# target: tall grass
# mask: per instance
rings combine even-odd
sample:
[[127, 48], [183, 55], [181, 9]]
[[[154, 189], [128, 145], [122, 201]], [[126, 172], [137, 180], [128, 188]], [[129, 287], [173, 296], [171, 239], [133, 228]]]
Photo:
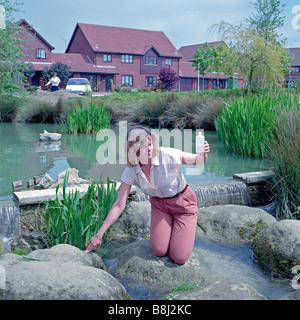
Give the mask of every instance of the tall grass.
[[66, 189], [68, 174], [67, 174], [64, 181], [61, 201], [58, 195], [58, 187], [56, 190], [56, 200], [51, 200], [46, 204], [44, 216], [46, 228], [46, 233], [50, 241], [51, 245], [66, 243], [77, 247], [84, 250], [88, 245], [89, 240], [100, 228], [117, 197], [118, 190], [115, 183], [107, 179], [107, 185], [102, 182], [98, 183], [92, 183], [89, 187], [87, 192], [83, 197], [77, 190], [67, 194]]
[[43, 101], [36, 99], [29, 99], [27, 98], [23, 104], [19, 107], [15, 118], [14, 120], [18, 122], [25, 123], [62, 123], [61, 119], [64, 102], [60, 98], [56, 104], [52, 104], [51, 102]]
[[105, 128], [109, 128], [111, 124], [112, 116], [110, 112], [109, 112], [104, 104], [98, 106], [95, 101], [91, 100], [89, 106], [81, 106], [77, 105], [75, 109], [68, 111], [65, 122], [65, 127], [68, 133], [87, 133], [85, 134], [93, 133], [97, 133], [101, 129]]
[[0, 94], [0, 122], [10, 122], [14, 120], [16, 116], [18, 110], [22, 104], [22, 99], [18, 97], [11, 96], [7, 94]]
[[270, 139], [270, 137], [274, 132], [276, 118], [284, 109], [289, 110], [292, 105], [298, 104], [299, 97], [295, 94], [291, 94], [287, 92], [271, 92], [267, 94], [262, 94], [246, 97], [242, 97], [229, 104], [220, 111], [220, 115], [215, 120], [215, 126], [218, 137], [224, 144], [229, 149], [246, 156], [263, 157], [267, 157], [268, 147], [267, 143]]
[[300, 108], [296, 104], [292, 110], [286, 110], [276, 117], [275, 130], [273, 134], [271, 135], [269, 143], [269, 155], [272, 162], [272, 169], [274, 173], [274, 185], [273, 189], [280, 204], [277, 214], [279, 218], [290, 219], [300, 219]]

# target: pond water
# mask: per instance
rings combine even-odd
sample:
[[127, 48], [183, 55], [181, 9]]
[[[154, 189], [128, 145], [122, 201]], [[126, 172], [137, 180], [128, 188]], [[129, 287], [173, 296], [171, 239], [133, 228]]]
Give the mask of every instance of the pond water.
[[[96, 140], [96, 135], [86, 135], [82, 134], [74, 135], [64, 133], [62, 125], [46, 124], [27, 124], [27, 125], [7, 123], [0, 123], [0, 197], [10, 197], [12, 194], [12, 182], [22, 180], [23, 188], [27, 186], [27, 180], [31, 179], [35, 176], [43, 176], [46, 172], [55, 180], [60, 172], [68, 168], [76, 168], [79, 172], [79, 177], [87, 179], [99, 179], [101, 175], [105, 181], [107, 176], [114, 180], [119, 181], [126, 164], [99, 164], [96, 157], [97, 152], [102, 142]], [[233, 174], [237, 173], [255, 171], [266, 170], [270, 168], [266, 161], [259, 159], [246, 158], [228, 151], [224, 147], [218, 140], [215, 132], [205, 132], [205, 137], [211, 146], [211, 150], [208, 161], [204, 166], [202, 174], [195, 174], [193, 167], [184, 165], [181, 167], [188, 183], [199, 185], [205, 184], [213, 182], [217, 183], [226, 180], [232, 179]], [[48, 142], [39, 140], [39, 133], [43, 133], [44, 129], [50, 132], [55, 132], [62, 133], [62, 138], [60, 141]], [[118, 141], [118, 136], [119, 128], [115, 126], [114, 130]], [[195, 135], [193, 131], [193, 140]], [[172, 140], [170, 146], [172, 146]]]

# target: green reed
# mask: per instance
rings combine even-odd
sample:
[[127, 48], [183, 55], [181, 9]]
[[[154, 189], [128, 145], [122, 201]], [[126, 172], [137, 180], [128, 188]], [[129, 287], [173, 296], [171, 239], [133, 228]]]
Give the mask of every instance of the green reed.
[[225, 147], [245, 156], [266, 157], [268, 150], [268, 142], [275, 129], [275, 120], [282, 111], [286, 109], [290, 109], [291, 105], [298, 104], [299, 97], [295, 94], [280, 91], [276, 93], [272, 92], [265, 94], [260, 94], [247, 97], [242, 97], [233, 101], [221, 110], [219, 115], [215, 120], [215, 126], [217, 133], [219, 139], [224, 143]]
[[269, 155], [272, 165], [272, 170], [274, 173], [273, 190], [276, 195], [276, 199], [279, 203], [279, 209], [277, 213], [279, 218], [288, 219], [300, 219], [300, 136], [300, 109], [298, 104], [290, 110], [284, 111], [281, 115], [276, 118], [275, 131], [271, 137], [269, 151]]
[[109, 112], [104, 104], [98, 106], [95, 101], [91, 99], [90, 104], [86, 106], [82, 106], [76, 105], [75, 109], [70, 110], [67, 114], [65, 122], [65, 127], [68, 133], [83, 133], [87, 134], [92, 133], [97, 133], [101, 129], [105, 128], [109, 128], [111, 124], [112, 116], [110, 112]]
[[68, 193], [66, 189], [68, 177], [67, 173], [63, 184], [61, 197], [59, 197], [58, 186], [56, 190], [56, 199], [50, 201], [46, 204], [44, 216], [46, 228], [46, 233], [50, 241], [51, 245], [66, 243], [77, 247], [84, 250], [88, 245], [89, 240], [100, 228], [117, 197], [118, 191], [116, 183], [110, 181], [108, 177], [106, 185], [101, 181], [98, 183], [93, 182], [83, 196], [78, 190]]

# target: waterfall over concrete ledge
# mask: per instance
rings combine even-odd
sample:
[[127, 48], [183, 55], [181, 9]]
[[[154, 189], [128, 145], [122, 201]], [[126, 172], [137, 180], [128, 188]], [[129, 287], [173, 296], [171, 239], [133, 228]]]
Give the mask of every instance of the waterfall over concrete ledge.
[[[218, 205], [233, 204], [238, 205], [251, 206], [251, 202], [250, 195], [247, 189], [247, 185], [243, 182], [235, 181], [219, 184], [194, 185], [190, 184], [191, 189], [194, 191], [197, 197], [199, 209], [200, 208]], [[134, 197], [135, 201], [145, 201], [150, 198], [141, 192], [137, 192], [137, 193]]]
[[15, 202], [13, 199], [5, 199], [0, 201], [0, 237], [5, 238], [7, 238], [18, 235], [21, 233], [20, 219], [20, 211], [19, 207]]

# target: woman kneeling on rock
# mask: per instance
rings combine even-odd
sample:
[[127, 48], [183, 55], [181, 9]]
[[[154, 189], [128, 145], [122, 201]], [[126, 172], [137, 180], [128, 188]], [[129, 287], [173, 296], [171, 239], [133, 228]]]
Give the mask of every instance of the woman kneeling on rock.
[[184, 152], [178, 149], [159, 147], [159, 141], [158, 136], [151, 132], [147, 127], [139, 126], [135, 126], [127, 132], [127, 166], [121, 178], [122, 181], [117, 198], [108, 215], [103, 224], [95, 236], [91, 237], [86, 253], [96, 249], [101, 245], [103, 235], [118, 218], [125, 208], [126, 202], [132, 185], [139, 187], [145, 194], [149, 196], [151, 205], [151, 215], [150, 236], [152, 252], [157, 256], [164, 256], [168, 254], [175, 263], [183, 264], [189, 259], [194, 243], [197, 220], [198, 209], [197, 200], [194, 192], [188, 185], [181, 171], [181, 164], [192, 164], [196, 165], [205, 163], [207, 159], [207, 155], [210, 150], [209, 145], [205, 140], [204, 149], [204, 153], [195, 154]]

